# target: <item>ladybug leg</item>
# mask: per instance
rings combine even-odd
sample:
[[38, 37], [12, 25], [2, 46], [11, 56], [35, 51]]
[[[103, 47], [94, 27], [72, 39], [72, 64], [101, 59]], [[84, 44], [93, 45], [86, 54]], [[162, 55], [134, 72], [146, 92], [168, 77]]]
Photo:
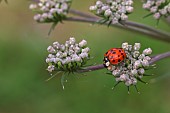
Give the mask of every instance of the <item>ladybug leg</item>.
[[116, 82], [114, 86], [113, 85], [112, 90], [114, 90], [116, 86], [121, 82], [119, 81], [120, 82]]
[[134, 85], [135, 88], [137, 92], [137, 93], [141, 94], [140, 93], [136, 85]]
[[136, 79], [145, 84], [149, 84], [148, 83], [142, 80], [140, 79], [142, 78], [138, 78]]

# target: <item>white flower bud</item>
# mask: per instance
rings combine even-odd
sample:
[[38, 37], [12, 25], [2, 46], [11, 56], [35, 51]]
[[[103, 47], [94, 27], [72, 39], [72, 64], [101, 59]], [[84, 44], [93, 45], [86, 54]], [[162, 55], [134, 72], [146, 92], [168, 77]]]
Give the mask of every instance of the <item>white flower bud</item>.
[[121, 71], [118, 69], [114, 70], [113, 69], [112, 73], [114, 76], [118, 76], [119, 75]]
[[60, 49], [60, 44], [58, 42], [54, 42], [53, 45], [54, 48], [56, 49]]
[[34, 20], [39, 21], [41, 17], [41, 15], [40, 14], [36, 14], [34, 17]]
[[126, 14], [122, 13], [121, 16], [121, 20], [127, 20], [128, 18], [128, 16]]
[[138, 51], [134, 51], [133, 53], [133, 57], [136, 58], [140, 55], [140, 52]]
[[157, 12], [158, 8], [157, 6], [153, 6], [155, 7], [151, 7], [150, 11], [153, 13]]
[[108, 17], [112, 15], [112, 11], [109, 9], [107, 9], [104, 14], [105, 17]]
[[150, 55], [152, 53], [152, 49], [150, 48], [148, 48], [144, 50], [143, 53], [143, 54], [148, 55]]
[[56, 52], [54, 48], [51, 46], [50, 45], [47, 49], [48, 52], [51, 53], [55, 53]]
[[74, 45], [76, 41], [74, 37], [70, 37], [69, 42], [70, 45]]
[[125, 85], [128, 86], [132, 85], [132, 81], [130, 79], [126, 81], [125, 80]]
[[49, 54], [48, 57], [49, 58], [53, 58], [56, 57], [52, 54]]
[[146, 72], [145, 71], [143, 68], [139, 68], [141, 69], [138, 69], [138, 73], [141, 75], [142, 75]]
[[137, 79], [135, 78], [131, 78], [132, 84], [135, 85], [137, 84]]
[[143, 59], [148, 61], [152, 59], [148, 56], [144, 57]]
[[105, 10], [109, 9], [109, 6], [104, 6], [100, 9], [103, 11], [107, 11]]
[[96, 1], [96, 6], [98, 7], [100, 7], [104, 4], [100, 1]]
[[82, 53], [88, 53], [90, 50], [91, 49], [87, 47], [83, 49], [82, 48]]
[[139, 68], [141, 66], [141, 62], [142, 61], [139, 60], [135, 61], [134, 66], [135, 69]]
[[167, 14], [167, 10], [166, 9], [162, 9], [158, 11], [161, 13], [159, 14], [166, 15]]
[[144, 60], [143, 59], [142, 64], [144, 67], [148, 67], [149, 65], [149, 64], [148, 60]]
[[123, 74], [121, 75], [120, 76], [120, 81], [125, 81], [129, 78], [126, 77], [129, 75]]
[[145, 56], [146, 55], [142, 54], [138, 57], [138, 59], [143, 60]]
[[134, 48], [135, 51], [139, 51], [139, 50], [141, 46], [141, 44], [139, 43], [135, 43]]
[[92, 11], [96, 11], [97, 10], [97, 6], [90, 6], [89, 10]]
[[88, 54], [86, 53], [81, 53], [79, 56], [84, 59], [84, 58], [88, 58]]
[[131, 70], [131, 73], [134, 75], [138, 74], [137, 73], [137, 71], [138, 70], [135, 69]]
[[122, 44], [122, 48], [125, 50], [128, 50], [128, 43], [126, 42]]
[[48, 66], [47, 70], [50, 72], [52, 72], [54, 70], [55, 66], [53, 65], [49, 65], [51, 66]]
[[37, 8], [37, 5], [35, 4], [31, 4], [29, 7], [29, 9], [33, 10]]
[[160, 13], [156, 13], [152, 16], [156, 19], [158, 19], [162, 16], [161, 15]]
[[86, 40], [82, 40], [79, 44], [79, 47], [85, 47], [87, 45], [87, 41]]
[[56, 57], [54, 60], [54, 63], [56, 63], [63, 60], [61, 60], [61, 59]]
[[126, 6], [126, 11], [129, 13], [133, 12], [134, 8], [130, 6]]

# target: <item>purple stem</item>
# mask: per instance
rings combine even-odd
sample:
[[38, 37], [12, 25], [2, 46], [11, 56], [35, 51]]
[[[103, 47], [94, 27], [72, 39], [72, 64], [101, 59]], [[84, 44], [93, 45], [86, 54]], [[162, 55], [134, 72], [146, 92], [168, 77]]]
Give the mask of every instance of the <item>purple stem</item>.
[[[78, 70], [79, 73], [88, 72], [94, 71], [97, 70], [104, 69], [105, 68], [103, 64], [98, 64], [100, 65], [90, 66], [85, 68], [81, 70]], [[170, 57], [170, 51], [165, 53], [159, 54], [157, 55], [152, 57], [151, 61], [149, 63], [150, 65], [160, 60], [165, 58]]]

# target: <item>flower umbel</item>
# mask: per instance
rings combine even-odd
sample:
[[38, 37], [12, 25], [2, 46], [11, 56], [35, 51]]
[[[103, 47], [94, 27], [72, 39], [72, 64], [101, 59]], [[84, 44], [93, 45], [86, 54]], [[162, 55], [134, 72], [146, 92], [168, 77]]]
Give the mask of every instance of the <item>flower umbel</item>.
[[111, 23], [116, 24], [120, 22], [121, 21], [126, 21], [128, 18], [128, 14], [132, 13], [134, 8], [133, 8], [132, 4], [133, 6], [133, 1], [131, 0], [106, 0], [106, 1], [104, 4], [103, 2], [98, 0], [94, 6], [90, 6], [89, 10], [91, 11], [96, 15], [103, 18], [100, 22], [101, 23], [109, 22], [108, 23], [109, 26]]
[[[76, 71], [81, 69], [87, 62], [90, 58], [90, 53], [89, 55], [90, 49], [91, 48], [87, 47], [87, 41], [85, 40], [83, 40], [78, 43], [76, 43], [76, 41], [74, 37], [70, 37], [70, 39], [69, 40], [64, 43], [66, 44], [60, 44], [59, 42], [55, 42], [50, 46], [47, 48], [48, 54], [49, 52], [47, 59], [46, 57], [46, 62], [48, 65], [48, 69], [47, 67], [48, 72], [53, 73], [63, 72], [63, 77], [62, 75], [61, 83], [64, 90], [64, 85], [63, 83], [65, 82], [64, 79], [66, 73], [72, 73], [76, 72]], [[50, 79], [56, 75], [57, 74], [52, 75], [52, 77]]]
[[126, 58], [123, 61], [116, 65], [109, 64], [111, 65], [107, 67], [107, 68], [115, 78], [117, 83], [116, 83], [114, 87], [121, 82], [123, 82], [128, 88], [128, 93], [129, 91], [129, 86], [135, 86], [136, 90], [139, 92], [136, 86], [137, 82], [139, 81], [145, 83], [147, 82], [142, 81], [141, 78], [146, 75], [145, 72], [147, 70], [150, 68], [149, 62], [151, 59], [151, 57], [149, 56], [152, 52], [152, 49], [150, 48], [145, 49], [141, 54], [139, 50], [140, 50], [141, 44], [139, 43], [135, 43], [134, 46], [130, 45], [126, 42], [122, 44], [122, 50], [123, 48], [126, 54]]
[[67, 15], [71, 4], [71, 0], [40, 0], [39, 2], [35, 4], [31, 4], [29, 7], [29, 8], [37, 13], [34, 17], [34, 20], [38, 21], [36, 22], [44, 23], [53, 22], [57, 23], [62, 21]]
[[168, 17], [170, 14], [170, 0], [148, 0], [143, 4], [143, 8], [151, 12], [150, 13], [150, 14], [146, 16], [146, 17], [150, 15], [153, 15], [154, 19], [158, 20], [162, 17]]
[[48, 47], [47, 50], [49, 53], [48, 57], [46, 59], [46, 63], [49, 65], [47, 69], [50, 72], [56, 71], [73, 72], [77, 72], [75, 71], [81, 68], [81, 67], [85, 65], [88, 60], [89, 60], [90, 56], [89, 51], [90, 53], [90, 49], [91, 48], [87, 47], [87, 41], [85, 40], [80, 41], [82, 42], [76, 43], [75, 37], [70, 37], [70, 39], [69, 40], [64, 43], [66, 44], [61, 44], [58, 42], [54, 42], [53, 45]]

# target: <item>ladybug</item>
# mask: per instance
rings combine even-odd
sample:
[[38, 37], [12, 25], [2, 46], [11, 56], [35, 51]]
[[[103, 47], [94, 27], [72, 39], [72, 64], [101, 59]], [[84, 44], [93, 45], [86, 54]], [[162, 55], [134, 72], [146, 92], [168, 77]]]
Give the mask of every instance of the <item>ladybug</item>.
[[126, 57], [126, 53], [125, 52], [122, 48], [112, 48], [108, 50], [104, 55], [104, 61], [103, 59], [104, 63], [103, 63], [105, 67], [109, 67], [111, 65], [116, 65], [123, 61]]

